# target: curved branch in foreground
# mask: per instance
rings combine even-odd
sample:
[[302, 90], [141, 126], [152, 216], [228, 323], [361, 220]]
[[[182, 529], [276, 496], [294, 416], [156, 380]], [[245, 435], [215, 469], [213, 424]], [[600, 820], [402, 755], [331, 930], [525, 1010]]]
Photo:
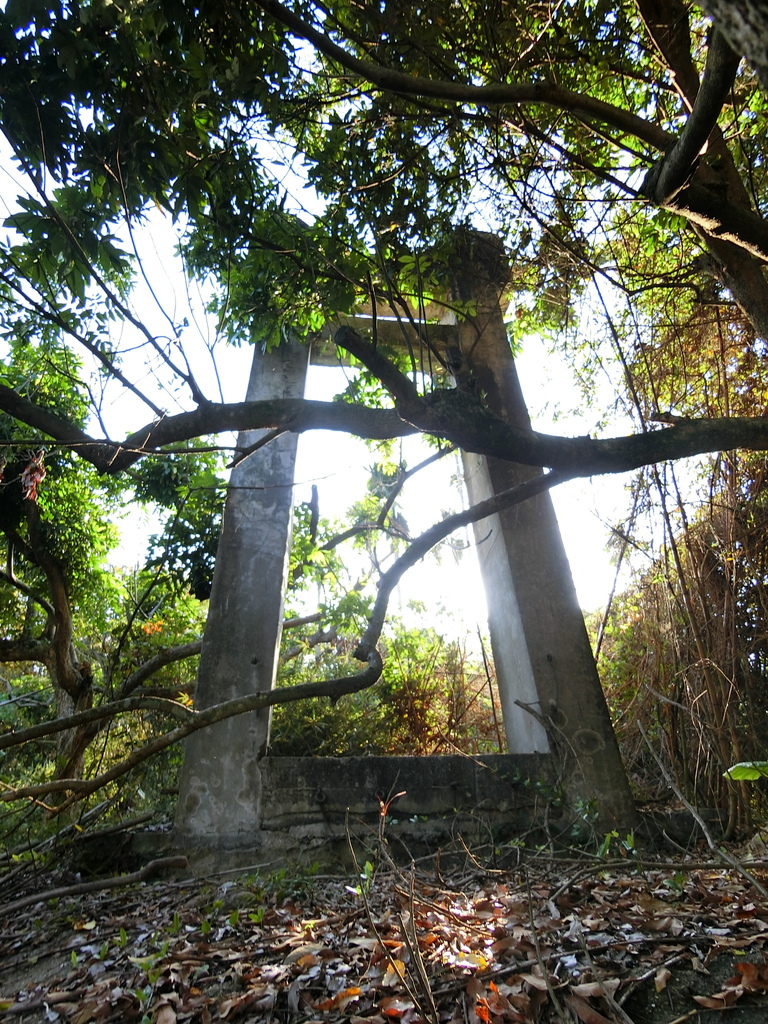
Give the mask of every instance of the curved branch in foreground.
[[392, 409], [376, 409], [339, 402], [326, 402], [301, 399], [279, 399], [255, 402], [211, 403], [192, 411], [169, 416], [145, 425], [121, 442], [93, 437], [62, 416], [35, 404], [0, 383], [0, 410], [74, 451], [101, 472], [113, 475], [132, 466], [144, 456], [156, 453], [166, 447], [210, 434], [257, 429], [279, 428], [296, 432], [318, 429], [345, 432], [367, 439], [383, 440], [415, 433], [416, 429], [405, 421]]
[[[276, 689], [230, 700], [201, 711], [189, 711], [176, 704], [174, 713], [178, 718], [180, 710], [187, 719], [185, 723], [132, 752], [121, 762], [102, 774], [91, 779], [60, 779], [49, 782], [6, 791], [0, 794], [0, 802], [30, 799], [55, 792], [69, 792], [71, 796], [51, 810], [59, 815], [75, 802], [127, 773], [150, 757], [200, 729], [234, 716], [262, 708], [312, 697], [328, 696], [334, 702], [344, 695], [370, 687], [381, 677], [382, 659], [376, 648], [365, 648], [361, 645], [356, 652], [357, 659], [367, 662], [367, 668], [352, 676]], [[124, 705], [130, 702], [135, 707], [144, 707], [151, 701], [153, 707], [163, 704], [165, 710], [176, 702], [166, 700], [135, 698], [92, 711], [104, 713], [95, 717], [104, 717], [114, 712], [118, 704]], [[29, 739], [32, 729], [1, 738], [10, 746], [23, 741], [20, 737], [24, 734]], [[82, 723], [87, 712], [61, 720], [64, 729]], [[58, 722], [50, 725], [48, 731], [60, 731]]]
[[546, 434], [506, 423], [485, 409], [478, 397], [462, 390], [437, 390], [425, 396], [419, 395], [409, 380], [392, 366], [378, 365], [383, 356], [356, 333], [346, 328], [336, 334], [340, 343], [366, 366], [382, 373], [396, 400], [396, 409], [373, 409], [363, 406], [299, 399], [282, 399], [228, 404], [211, 403], [202, 408], [166, 417], [131, 434], [124, 442], [94, 439], [63, 418], [25, 400], [11, 389], [0, 384], [0, 409], [68, 446], [102, 472], [114, 474], [171, 445], [210, 434], [244, 430], [281, 428], [296, 432], [318, 429], [341, 431], [372, 440], [400, 437], [420, 431], [443, 439], [468, 451], [538, 468], [545, 467], [575, 477], [627, 472], [646, 465], [707, 453], [740, 449], [768, 452], [768, 417], [726, 417], [703, 419], [657, 416], [663, 427], [638, 434], [610, 438], [572, 437]]
[[382, 629], [390, 595], [404, 574], [433, 547], [457, 529], [475, 522], [511, 507], [567, 481], [571, 477], [564, 473], [553, 472], [540, 475], [490, 497], [462, 512], [451, 515], [429, 528], [410, 544], [405, 552], [382, 577], [379, 584], [377, 598], [360, 646], [377, 643]]
[[[465, 450], [537, 468], [544, 467], [564, 473], [568, 478], [627, 472], [643, 466], [706, 453], [737, 449], [768, 450], [768, 417], [724, 417], [698, 420], [658, 415], [657, 421], [665, 424], [661, 429], [613, 438], [569, 437], [546, 434], [506, 422], [486, 409], [477, 395], [461, 389], [436, 390], [425, 396], [416, 395], [406, 375], [390, 366], [387, 372], [386, 382], [401, 417], [422, 432], [444, 439]], [[350, 328], [342, 327], [335, 334], [335, 341], [378, 376], [385, 358], [375, 347]]]
[[597, 119], [660, 150], [664, 150], [674, 141], [674, 137], [656, 125], [623, 109], [590, 96], [567, 89], [550, 82], [523, 84], [496, 83], [484, 85], [474, 85], [448, 80], [440, 80], [412, 75], [353, 56], [277, 0], [259, 0], [258, 5], [272, 17], [309, 42], [320, 52], [360, 78], [386, 91], [406, 96], [437, 99], [457, 103], [471, 103], [481, 107], [502, 105], [535, 104], [550, 106], [572, 113], [576, 116]]
[[[49, 722], [10, 732], [0, 736], [0, 751], [37, 739], [113, 717], [118, 714], [140, 710], [152, 710], [167, 714], [182, 722], [181, 727], [166, 735], [175, 737], [168, 742], [174, 742], [194, 731], [235, 715], [274, 705], [314, 697], [328, 696], [334, 703], [339, 697], [374, 684], [380, 676], [382, 664], [380, 654], [374, 649], [367, 649], [362, 653], [362, 644], [355, 653], [359, 661], [368, 661], [368, 668], [355, 675], [259, 692], [221, 703], [200, 711], [194, 711], [175, 701], [164, 698], [148, 697], [134, 697], [108, 703]], [[95, 780], [62, 779], [53, 783], [30, 787], [0, 796], [0, 801], [57, 790], [81, 791]], [[170, 744], [164, 743], [156, 750], [160, 750]]]
[[141, 710], [151, 710], [166, 714], [184, 723], [191, 721], [195, 712], [176, 701], [158, 697], [142, 696], [107, 703], [48, 722], [42, 723], [19, 730], [11, 730], [0, 735], [0, 750], [8, 749], [43, 737], [47, 737], [66, 730], [78, 728], [127, 712]]
[[604, 439], [548, 435], [515, 427], [502, 421], [485, 410], [477, 400], [463, 392], [435, 392], [424, 400], [423, 407], [415, 410], [406, 418], [420, 429], [452, 441], [467, 450], [527, 465], [562, 471], [571, 476], [588, 476], [627, 472], [644, 466], [712, 452], [740, 449], [765, 451], [768, 447], [768, 417], [725, 417], [699, 420], [669, 417], [668, 426], [644, 433]]

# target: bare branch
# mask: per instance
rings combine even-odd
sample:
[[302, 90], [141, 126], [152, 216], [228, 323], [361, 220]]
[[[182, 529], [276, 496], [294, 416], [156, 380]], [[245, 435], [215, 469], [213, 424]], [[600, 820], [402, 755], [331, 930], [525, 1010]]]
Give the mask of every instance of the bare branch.
[[[109, 450], [117, 447], [108, 442], [98, 442], [66, 418], [25, 398], [6, 385], [0, 383], [0, 410], [20, 421], [65, 445], [81, 448], [92, 455], [96, 455], [95, 449], [99, 450], [99, 459], [106, 460]], [[95, 457], [84, 456], [96, 464]]]
[[395, 398], [396, 410], [299, 399], [284, 399], [226, 404], [217, 403], [165, 418], [138, 430], [121, 443], [92, 438], [67, 420], [24, 399], [11, 389], [0, 384], [0, 409], [69, 446], [103, 472], [116, 473], [131, 466], [143, 456], [196, 437], [229, 431], [278, 428], [298, 432], [316, 429], [336, 430], [371, 439], [400, 437], [420, 431], [443, 439], [463, 449], [534, 467], [548, 467], [573, 477], [625, 472], [646, 465], [705, 453], [738, 449], [768, 451], [768, 420], [764, 417], [725, 417], [702, 419], [683, 419], [662, 429], [613, 438], [571, 437], [545, 434], [505, 422], [486, 410], [479, 398], [461, 390], [441, 389], [421, 397], [410, 380], [382, 356], [381, 352], [348, 328], [340, 329], [343, 346], [380, 377]]
[[125, 680], [120, 691], [122, 696], [126, 696], [143, 684], [145, 680], [167, 665], [198, 655], [202, 649], [202, 638], [188, 643], [160, 651], [129, 675]]
[[54, 611], [53, 606], [47, 600], [21, 581], [11, 572], [0, 570], [0, 582], [5, 582], [36, 603], [45, 611], [47, 616], [54, 616]]
[[309, 636], [303, 643], [299, 643], [285, 650], [280, 656], [280, 662], [282, 665], [321, 644], [330, 643], [338, 639], [338, 629], [333, 626], [326, 630], [320, 630]]
[[404, 553], [382, 577], [379, 583], [377, 598], [361, 643], [363, 647], [377, 643], [382, 630], [390, 595], [406, 571], [422, 558], [433, 547], [455, 530], [511, 507], [564, 482], [570, 478], [568, 474], [552, 472], [535, 477], [487, 499], [461, 512], [447, 517], [427, 530], [411, 543]]
[[255, 442], [244, 449], [236, 449], [237, 453], [235, 457], [227, 466], [230, 470], [235, 468], [257, 451], [270, 443], [285, 432], [285, 428], [275, 428]]
[[321, 545], [319, 551], [329, 551], [355, 536], [376, 531], [390, 536], [408, 539], [405, 531], [398, 527], [386, 527], [386, 520], [390, 511], [407, 480], [429, 465], [455, 451], [457, 447], [452, 445], [434, 453], [412, 468], [401, 473], [391, 489], [375, 522], [367, 521], [357, 523], [351, 527], [333, 536]]
[[13, 730], [0, 735], [0, 750], [9, 749], [40, 738], [50, 736], [71, 729], [78, 728], [128, 712], [140, 710], [149, 710], [164, 713], [183, 722], [189, 722], [195, 713], [178, 702], [162, 698], [142, 696], [110, 702], [48, 722], [42, 723], [19, 730]]
[[284, 620], [282, 628], [283, 632], [287, 630], [300, 627], [304, 625], [316, 623], [322, 620], [322, 612], [316, 612], [305, 616], [288, 619]]
[[274, 18], [311, 43], [322, 53], [362, 79], [387, 91], [406, 96], [438, 99], [456, 103], [471, 103], [482, 107], [521, 104], [536, 104], [556, 107], [580, 117], [593, 118], [641, 140], [658, 150], [666, 150], [675, 138], [656, 125], [627, 111], [595, 98], [566, 89], [548, 81], [531, 85], [497, 83], [479, 86], [448, 80], [438, 80], [413, 75], [354, 57], [318, 30], [276, 0], [259, 0], [259, 6]]
[[23, 637], [12, 639], [0, 639], [0, 662], [33, 662], [46, 663], [50, 653], [50, 641], [37, 638]]
[[[71, 792], [71, 796], [52, 810], [60, 814], [75, 802], [127, 773], [150, 757], [198, 730], [237, 715], [279, 704], [316, 697], [328, 697], [334, 702], [344, 695], [370, 687], [380, 678], [382, 667], [381, 657], [375, 648], [366, 648], [361, 644], [354, 657], [367, 663], [367, 668], [352, 676], [276, 689], [230, 700], [201, 711], [189, 711], [176, 704], [175, 717], [187, 716], [184, 724], [133, 751], [121, 762], [102, 774], [91, 779], [59, 779], [46, 783], [10, 790], [0, 794], [0, 802], [8, 802], [20, 799], [34, 799], [53, 792]], [[156, 699], [131, 698], [93, 711], [100, 711], [131, 703], [141, 707], [151, 702], [152, 706], [163, 705], [165, 710], [175, 702]], [[0, 748], [16, 744], [3, 741], [17, 738], [22, 734], [0, 737]], [[82, 715], [72, 715], [67, 721], [69, 727], [77, 720], [82, 722]], [[49, 724], [49, 731], [59, 731], [59, 721]], [[29, 739], [32, 730], [23, 730]]]
[[[417, 395], [406, 377], [392, 367], [386, 378], [401, 417], [422, 431], [447, 440], [466, 450], [530, 466], [551, 468], [569, 477], [625, 472], [642, 466], [693, 455], [739, 448], [762, 450], [768, 449], [768, 420], [763, 417], [727, 417], [698, 420], [681, 419], [669, 427], [636, 435], [605, 439], [548, 435], [501, 420], [484, 407], [479, 397], [463, 389], [437, 390], [423, 397]], [[378, 375], [384, 357], [367, 342], [348, 328], [341, 328], [340, 344]]]

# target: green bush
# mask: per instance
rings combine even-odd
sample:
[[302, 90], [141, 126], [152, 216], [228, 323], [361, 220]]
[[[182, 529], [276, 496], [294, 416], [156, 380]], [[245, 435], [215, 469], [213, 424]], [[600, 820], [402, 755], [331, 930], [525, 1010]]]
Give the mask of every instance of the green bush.
[[[301, 756], [337, 756], [370, 754], [430, 754], [460, 751], [471, 753], [499, 752], [499, 741], [486, 674], [469, 660], [463, 647], [455, 641], [448, 642], [431, 629], [407, 628], [395, 622], [382, 646], [386, 666], [382, 678], [373, 688], [343, 697], [334, 705], [323, 698], [275, 706], [270, 746], [273, 754]], [[361, 669], [351, 657], [354, 642], [342, 639], [322, 654], [310, 652], [281, 672], [278, 685], [290, 685], [315, 679], [349, 675]], [[494, 701], [498, 704], [494, 683]]]

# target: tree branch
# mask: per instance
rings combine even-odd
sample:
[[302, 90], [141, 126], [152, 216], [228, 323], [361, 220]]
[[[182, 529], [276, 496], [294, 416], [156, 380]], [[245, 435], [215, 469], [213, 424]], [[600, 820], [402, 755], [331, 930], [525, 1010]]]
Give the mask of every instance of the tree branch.
[[108, 460], [110, 450], [116, 447], [110, 442], [97, 442], [68, 419], [25, 398], [6, 385], [0, 383], [0, 411], [8, 414], [21, 422], [66, 445], [83, 449], [89, 461], [96, 463], [94, 448], [99, 450], [99, 460]]
[[[99, 346], [86, 335], [79, 332], [59, 313], [55, 309], [48, 309], [44, 303], [28, 295], [15, 280], [7, 274], [1, 274], [0, 280], [14, 293], [20, 296], [27, 307], [20, 304], [22, 308], [29, 308], [42, 318], [53, 324], [88, 350], [102, 365], [108, 373], [134, 394], [157, 415], [161, 415], [161, 410], [134, 384], [122, 373], [113, 360], [108, 357]], [[15, 267], [20, 276], [24, 275]]]
[[175, 701], [160, 697], [140, 696], [110, 702], [51, 721], [42, 723], [19, 730], [11, 730], [0, 735], [0, 750], [9, 749], [40, 738], [50, 736], [71, 729], [79, 728], [128, 712], [142, 710], [149, 710], [167, 714], [183, 723], [189, 722], [194, 715], [194, 711]]
[[702, 167], [693, 179], [670, 198], [660, 205], [682, 217], [714, 238], [729, 242], [764, 262], [768, 262], [768, 224], [763, 218], [748, 207], [727, 201], [721, 177]]
[[700, 88], [697, 93], [693, 108], [679, 137], [661, 160], [647, 173], [640, 191], [656, 205], [667, 206], [689, 177], [696, 161], [716, 125], [719, 115], [732, 87], [741, 59], [731, 48], [720, 32], [714, 31], [708, 51], [706, 64]]
[[700, 85], [698, 72], [692, 57], [692, 41], [690, 29], [688, 5], [681, 0], [636, 0], [637, 9], [654, 44], [669, 68], [673, 70], [673, 81], [675, 87], [691, 109]]
[[[729, 241], [762, 260], [768, 262], [768, 223], [745, 202], [734, 202], [722, 175], [701, 163], [697, 163], [700, 153], [712, 135], [716, 133], [715, 143], [722, 143], [722, 138], [717, 130], [717, 120], [730, 91], [741, 59], [719, 32], [715, 31], [709, 48], [704, 76], [691, 113], [678, 139], [661, 160], [646, 175], [640, 190], [653, 204], [677, 213], [715, 238]], [[715, 147], [717, 157], [728, 158], [721, 144]]]
[[406, 571], [425, 556], [429, 550], [456, 530], [520, 503], [570, 479], [569, 474], [552, 472], [540, 475], [493, 496], [461, 512], [447, 517], [424, 532], [409, 545], [407, 549], [381, 578], [375, 604], [361, 642], [362, 647], [378, 643], [383, 626], [390, 595]]
[[[100, 471], [112, 475], [131, 467], [145, 455], [156, 453], [165, 447], [201, 436], [223, 432], [277, 428], [299, 432], [314, 429], [335, 430], [378, 441], [414, 433], [415, 429], [403, 421], [394, 410], [383, 410], [337, 402], [325, 402], [300, 399], [280, 399], [260, 402], [210, 403], [193, 411], [169, 416], [144, 426], [121, 442], [91, 437], [64, 417], [38, 406], [18, 394], [12, 389], [0, 384], [0, 409], [62, 445], [69, 447]], [[37, 444], [41, 439], [34, 439], [24, 444]]]
[[[744, 448], [763, 451], [768, 448], [768, 418], [729, 417], [698, 420], [681, 418], [670, 426], [636, 435], [605, 439], [548, 435], [501, 420], [485, 408], [478, 396], [462, 389], [438, 390], [421, 397], [403, 387], [400, 378], [411, 384], [393, 367], [394, 372], [387, 379], [393, 382], [398, 413], [421, 431], [447, 440], [465, 450], [531, 466], [561, 471], [571, 477], [625, 472], [646, 465], [709, 452]], [[383, 355], [349, 329], [342, 327], [343, 335], [340, 343], [378, 375]]]
[[290, 618], [285, 620], [282, 627], [283, 632], [309, 624], [320, 622], [322, 619], [322, 612], [316, 612], [303, 616]]
[[334, 334], [334, 342], [363, 363], [369, 371], [375, 375], [394, 398], [397, 404], [408, 407], [418, 401], [418, 392], [415, 384], [385, 356], [377, 346], [366, 341], [351, 327], [342, 326]]
[[40, 509], [35, 501], [25, 498], [23, 505], [27, 521], [29, 544], [34, 554], [36, 563], [45, 574], [53, 613], [53, 628], [48, 649], [46, 665], [56, 685], [65, 691], [76, 703], [90, 687], [89, 674], [82, 673], [72, 656], [72, 646], [74, 625], [67, 576], [61, 561], [50, 553], [43, 539]]
[[572, 477], [626, 472], [645, 465], [712, 452], [741, 449], [768, 451], [768, 417], [726, 417], [703, 419], [683, 419], [662, 429], [613, 438], [571, 437], [545, 434], [506, 423], [485, 410], [479, 398], [464, 391], [443, 389], [421, 397], [409, 379], [393, 366], [375, 348], [347, 328], [342, 328], [344, 346], [388, 385], [396, 400], [396, 410], [372, 409], [362, 406], [297, 399], [280, 399], [229, 404], [214, 403], [149, 424], [120, 443], [91, 438], [63, 418], [35, 406], [0, 384], [0, 409], [33, 426], [37, 426], [60, 443], [67, 444], [103, 472], [116, 473], [167, 446], [211, 433], [280, 427], [297, 433], [313, 429], [337, 430], [372, 439], [400, 437], [419, 431], [437, 436], [465, 450], [531, 466], [560, 470]]
[[[110, 878], [79, 883], [48, 890], [44, 892], [34, 892], [1, 906], [0, 910], [4, 916], [15, 915], [22, 909], [37, 903], [115, 888], [128, 886], [143, 882], [164, 870], [189, 868], [187, 857], [181, 856], [170, 856], [153, 860], [137, 871]], [[22, 1012], [26, 1013], [33, 1008], [43, 1008], [43, 1003], [38, 1004], [35, 996], [22, 1004]]]
[[675, 138], [659, 127], [627, 111], [602, 101], [547, 82], [528, 85], [499, 83], [477, 86], [454, 81], [425, 78], [402, 72], [353, 56], [322, 33], [276, 0], [258, 0], [258, 5], [271, 16], [308, 41], [320, 52], [360, 78], [384, 90], [404, 96], [441, 99], [455, 103], [470, 103], [482, 106], [525, 104], [538, 104], [555, 107], [582, 117], [595, 118], [646, 143], [656, 149], [665, 151]]
[[121, 697], [126, 696], [143, 684], [145, 680], [167, 665], [200, 654], [203, 642], [201, 638], [189, 643], [173, 647], [160, 651], [129, 675], [125, 679], [120, 691]]
[[50, 641], [29, 637], [21, 637], [14, 639], [0, 639], [0, 663], [23, 662], [37, 662], [45, 664], [50, 656]]
[[299, 643], [285, 650], [280, 656], [280, 662], [282, 665], [321, 644], [330, 643], [338, 639], [338, 631], [336, 627], [332, 626], [326, 630], [320, 630], [309, 636], [303, 643]]
[[[71, 796], [53, 809], [56, 814], [61, 813], [75, 802], [125, 774], [150, 757], [194, 732], [231, 717], [274, 705], [315, 697], [327, 696], [334, 702], [344, 695], [370, 687], [380, 678], [382, 667], [381, 657], [375, 648], [365, 648], [362, 644], [354, 654], [358, 660], [367, 662], [367, 668], [352, 676], [276, 689], [233, 699], [200, 711], [189, 711], [176, 704], [176, 718], [181, 710], [187, 719], [184, 724], [133, 751], [121, 762], [93, 779], [59, 779], [46, 783], [10, 790], [0, 794], [0, 802], [8, 802], [20, 799], [35, 799], [52, 792], [71, 792]], [[129, 702], [139, 708], [150, 705], [174, 705], [174, 702], [151, 698], [133, 698], [119, 704], [124, 705]], [[0, 749], [20, 742], [18, 733], [0, 737]], [[82, 723], [87, 712], [67, 718], [64, 729]], [[60, 731], [58, 722], [48, 723], [48, 731]], [[23, 730], [28, 740], [33, 730]], [[107, 706], [92, 711], [107, 711], [111, 706]], [[118, 701], [110, 709], [117, 708]]]

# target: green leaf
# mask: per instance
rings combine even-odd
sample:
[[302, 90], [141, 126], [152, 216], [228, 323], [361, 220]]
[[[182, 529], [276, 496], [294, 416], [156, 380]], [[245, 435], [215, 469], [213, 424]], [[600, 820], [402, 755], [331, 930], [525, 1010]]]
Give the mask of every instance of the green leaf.
[[741, 781], [746, 780], [753, 781], [764, 777], [768, 777], [768, 761], [748, 761], [738, 763], [732, 766], [723, 773], [724, 777], [728, 778], [734, 781]]

